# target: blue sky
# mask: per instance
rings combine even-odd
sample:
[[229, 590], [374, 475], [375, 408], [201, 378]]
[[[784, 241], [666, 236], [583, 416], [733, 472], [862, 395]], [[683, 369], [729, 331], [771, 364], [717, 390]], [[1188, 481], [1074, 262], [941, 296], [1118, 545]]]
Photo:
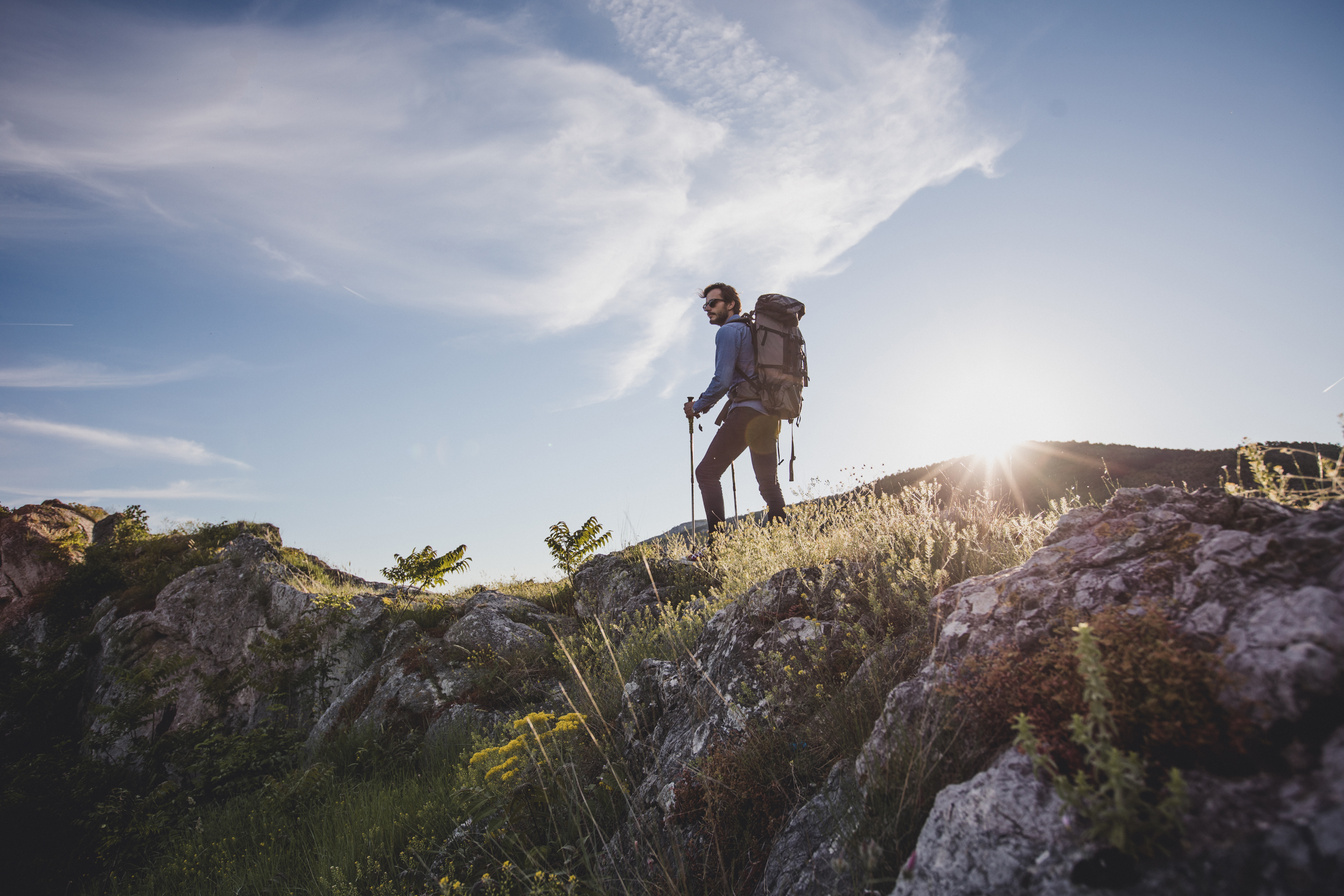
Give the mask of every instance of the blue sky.
[[[1195, 449], [1234, 446], [1241, 438], [1339, 441], [1344, 392], [1344, 320], [1344, 7], [1337, 3], [847, 2], [663, 0], [307, 3], [6, 3], [0, 6], [0, 501], [9, 506], [55, 497], [116, 509], [140, 503], [155, 521], [253, 519], [279, 524], [287, 541], [366, 577], [414, 547], [468, 545], [473, 568], [454, 583], [553, 573], [543, 539], [552, 523], [598, 517], [624, 544], [657, 534], [689, 517], [690, 461], [681, 403], [709, 381], [713, 340], [695, 292], [711, 281], [800, 297], [814, 378], [797, 435], [799, 490], [842, 485], [1031, 437]], [[742, 511], [762, 506], [744, 465]]]

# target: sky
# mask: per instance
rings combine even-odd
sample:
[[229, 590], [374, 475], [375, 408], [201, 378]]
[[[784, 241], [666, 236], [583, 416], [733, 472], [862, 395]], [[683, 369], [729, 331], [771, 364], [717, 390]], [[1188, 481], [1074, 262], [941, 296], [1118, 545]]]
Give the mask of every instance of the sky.
[[[362, 2], [0, 2], [0, 502], [10, 507], [56, 498], [117, 510], [138, 503], [156, 525], [246, 519], [276, 523], [287, 542], [368, 579], [414, 548], [467, 546], [472, 566], [448, 585], [558, 576], [543, 540], [554, 522], [598, 518], [621, 546], [656, 535], [690, 518], [692, 447], [681, 405], [711, 377], [714, 338], [697, 292], [721, 280], [747, 297], [778, 291], [801, 299], [812, 381], [794, 438], [798, 460], [789, 500], [1026, 439], [1225, 449], [1245, 439], [1339, 442], [1344, 388], [1344, 4], [1333, 2], [742, 0], [366, 0]], [[763, 507], [745, 457], [736, 496], [742, 513]], [[693, 436], [696, 460], [713, 434], [707, 420]]]

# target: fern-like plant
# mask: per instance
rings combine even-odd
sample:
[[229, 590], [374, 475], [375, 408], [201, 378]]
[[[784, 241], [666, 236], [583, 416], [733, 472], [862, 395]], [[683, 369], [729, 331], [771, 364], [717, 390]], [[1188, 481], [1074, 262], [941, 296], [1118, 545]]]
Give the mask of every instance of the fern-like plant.
[[1079, 672], [1083, 682], [1087, 716], [1073, 714], [1070, 727], [1072, 739], [1084, 752], [1084, 766], [1071, 776], [1061, 773], [1052, 757], [1042, 749], [1025, 712], [1016, 716], [1017, 744], [1030, 757], [1034, 767], [1052, 779], [1057, 794], [1087, 828], [1088, 837], [1135, 857], [1167, 851], [1168, 845], [1180, 837], [1187, 800], [1185, 780], [1178, 769], [1170, 768], [1162, 791], [1149, 786], [1147, 762], [1137, 754], [1116, 747], [1117, 730], [1107, 705], [1111, 699], [1096, 638], [1090, 625], [1082, 623], [1075, 627]]
[[409, 583], [418, 590], [443, 584], [447, 575], [465, 570], [468, 566], [471, 558], [465, 556], [466, 545], [464, 544], [439, 556], [429, 544], [421, 550], [412, 552], [406, 558], [394, 553], [396, 564], [381, 571], [391, 581], [398, 584]]
[[592, 516], [580, 527], [572, 532], [564, 521], [558, 522], [551, 527], [550, 533], [544, 540], [556, 561], [557, 566], [562, 569], [567, 577], [571, 576], [577, 567], [594, 552], [609, 541], [612, 534], [609, 530], [604, 533], [596, 517]]

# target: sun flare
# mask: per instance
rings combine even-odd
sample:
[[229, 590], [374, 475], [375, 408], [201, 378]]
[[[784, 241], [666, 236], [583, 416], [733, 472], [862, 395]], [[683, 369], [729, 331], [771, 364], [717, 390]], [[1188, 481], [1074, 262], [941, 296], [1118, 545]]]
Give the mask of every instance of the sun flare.
[[1014, 451], [1024, 443], [1024, 439], [996, 439], [981, 443], [974, 452], [975, 457], [981, 462], [987, 465], [1006, 465], [1011, 458]]

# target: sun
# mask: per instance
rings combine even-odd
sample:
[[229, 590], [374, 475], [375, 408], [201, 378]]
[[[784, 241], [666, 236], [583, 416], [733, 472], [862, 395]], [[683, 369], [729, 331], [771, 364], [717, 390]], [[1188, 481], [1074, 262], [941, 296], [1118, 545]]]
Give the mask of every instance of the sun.
[[981, 442], [975, 450], [974, 455], [978, 461], [987, 466], [992, 465], [1006, 467], [1011, 460], [1013, 454], [1026, 440], [1022, 438], [998, 438]]

